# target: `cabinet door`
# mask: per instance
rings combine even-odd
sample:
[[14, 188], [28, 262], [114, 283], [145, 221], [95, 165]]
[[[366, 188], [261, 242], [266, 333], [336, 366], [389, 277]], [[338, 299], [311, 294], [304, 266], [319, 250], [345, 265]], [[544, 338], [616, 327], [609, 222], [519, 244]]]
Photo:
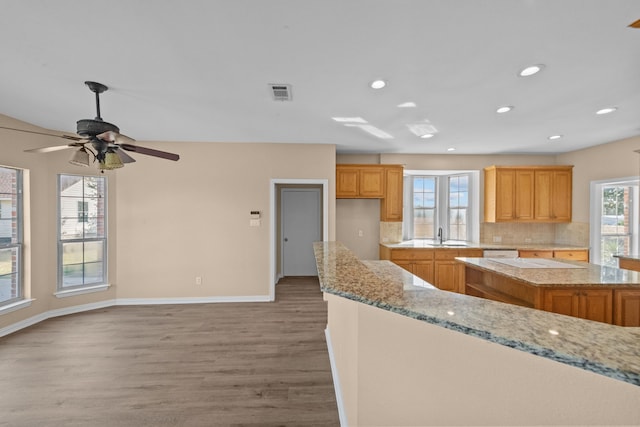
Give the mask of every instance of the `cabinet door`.
[[613, 320], [612, 310], [613, 306], [612, 290], [584, 290], [580, 292], [579, 310], [578, 317], [582, 318], [611, 324]]
[[359, 196], [366, 198], [380, 198], [384, 197], [384, 188], [385, 190], [384, 181], [384, 167], [368, 167], [360, 169], [359, 174]]
[[434, 263], [434, 280], [433, 284], [439, 289], [454, 292], [458, 292], [456, 269], [455, 261], [436, 260]]
[[572, 209], [572, 170], [543, 170], [535, 170], [535, 205], [534, 212], [535, 220], [547, 222], [570, 222]]
[[571, 222], [572, 216], [572, 170], [564, 170], [562, 171], [554, 171], [552, 185], [552, 198], [553, 220], [559, 222]]
[[550, 250], [520, 250], [519, 253], [519, 257], [522, 258], [553, 258], [553, 254], [554, 252]]
[[621, 326], [640, 327], [640, 290], [614, 290], [614, 306], [615, 324]]
[[514, 197], [515, 201], [514, 211], [516, 220], [523, 221], [531, 221], [534, 217], [534, 170], [517, 170], [514, 177], [515, 181]]
[[543, 310], [575, 317], [579, 314], [579, 292], [572, 289], [555, 289], [553, 290], [546, 290], [544, 294]]
[[588, 261], [589, 257], [588, 250], [557, 250], [552, 253], [554, 258], [571, 260], [580, 261]]
[[358, 180], [359, 172], [357, 168], [336, 167], [336, 198], [354, 198], [358, 196]]
[[411, 261], [397, 260], [393, 260], [394, 263], [399, 266], [411, 273], [414, 273], [413, 268], [413, 262]]
[[434, 280], [434, 266], [433, 261], [415, 261], [413, 265], [413, 274], [430, 283], [433, 284]]
[[495, 217], [496, 221], [513, 221], [515, 218], [515, 171], [511, 169], [500, 169], [496, 171], [496, 191], [495, 195], [496, 199]]
[[381, 221], [388, 221], [401, 222], [403, 219], [403, 167], [386, 167], [385, 170], [386, 190], [384, 198], [381, 201]]

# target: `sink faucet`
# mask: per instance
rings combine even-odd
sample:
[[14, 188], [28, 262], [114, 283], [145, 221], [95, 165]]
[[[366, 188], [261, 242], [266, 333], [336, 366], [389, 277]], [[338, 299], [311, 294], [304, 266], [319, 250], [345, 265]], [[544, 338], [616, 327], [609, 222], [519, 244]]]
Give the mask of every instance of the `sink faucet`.
[[442, 227], [439, 227], [438, 230], [437, 236], [441, 245], [443, 244], [443, 231]]

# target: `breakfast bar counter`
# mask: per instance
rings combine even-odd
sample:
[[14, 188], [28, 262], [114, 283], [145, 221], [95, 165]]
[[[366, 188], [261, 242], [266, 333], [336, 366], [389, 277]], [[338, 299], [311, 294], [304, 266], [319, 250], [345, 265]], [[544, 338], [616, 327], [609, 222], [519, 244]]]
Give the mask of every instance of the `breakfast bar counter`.
[[[640, 421], [640, 328], [625, 328], [440, 290], [388, 261], [361, 261], [340, 242], [315, 242], [314, 249], [321, 289], [328, 304], [327, 338], [342, 415], [349, 425], [444, 425], [451, 424], [474, 425], [479, 422], [494, 425], [512, 425], [523, 422], [522, 417], [536, 407], [545, 409], [540, 413], [526, 415], [526, 422], [539, 425], [572, 424], [635, 424]], [[495, 411], [496, 402], [509, 411]], [[462, 401], [466, 410], [459, 410]]]

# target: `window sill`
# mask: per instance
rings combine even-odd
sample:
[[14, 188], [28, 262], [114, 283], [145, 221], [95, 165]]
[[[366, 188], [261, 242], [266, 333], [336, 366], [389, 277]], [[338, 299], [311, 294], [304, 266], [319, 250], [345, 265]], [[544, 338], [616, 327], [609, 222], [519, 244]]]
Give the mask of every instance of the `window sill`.
[[24, 308], [29, 307], [34, 299], [25, 299], [0, 307], [0, 315], [6, 314]]
[[63, 298], [80, 295], [82, 294], [98, 292], [107, 290], [110, 286], [110, 284], [100, 284], [102, 285], [89, 286], [80, 288], [76, 288], [68, 290], [64, 290], [53, 293], [58, 298]]

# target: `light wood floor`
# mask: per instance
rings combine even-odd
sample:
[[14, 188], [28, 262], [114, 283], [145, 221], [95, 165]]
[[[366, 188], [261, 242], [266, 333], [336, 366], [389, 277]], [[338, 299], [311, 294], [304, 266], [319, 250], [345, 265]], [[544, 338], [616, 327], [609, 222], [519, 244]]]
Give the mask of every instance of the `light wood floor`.
[[326, 309], [316, 278], [285, 278], [276, 287], [276, 303], [199, 304], [113, 307], [51, 319], [0, 339], [0, 426], [311, 426], [338, 426], [339, 422], [324, 331], [326, 324]]

